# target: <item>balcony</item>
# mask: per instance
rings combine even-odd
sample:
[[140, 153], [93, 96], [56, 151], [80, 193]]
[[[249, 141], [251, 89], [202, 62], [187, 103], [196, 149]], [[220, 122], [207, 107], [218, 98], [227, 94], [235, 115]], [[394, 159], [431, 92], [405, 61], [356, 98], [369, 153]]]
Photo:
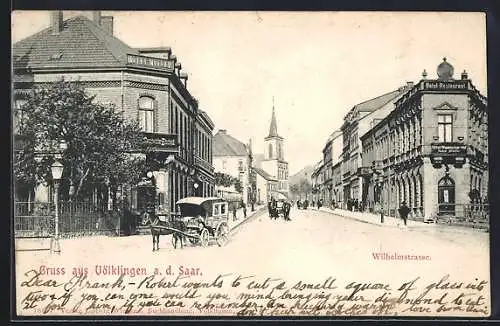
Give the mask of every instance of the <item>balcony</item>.
[[209, 172], [213, 172], [214, 171], [214, 167], [207, 161], [203, 159], [197, 155], [194, 155], [194, 162], [195, 166], [199, 167]]
[[372, 167], [359, 167], [357, 171], [357, 174], [361, 176], [370, 176], [372, 173], [373, 172]]

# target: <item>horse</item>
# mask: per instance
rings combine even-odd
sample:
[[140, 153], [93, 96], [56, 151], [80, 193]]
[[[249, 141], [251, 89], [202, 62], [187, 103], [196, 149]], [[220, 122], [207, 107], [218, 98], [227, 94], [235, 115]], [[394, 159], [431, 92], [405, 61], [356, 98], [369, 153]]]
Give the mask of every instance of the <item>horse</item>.
[[177, 247], [177, 243], [180, 239], [181, 248], [184, 248], [183, 237], [172, 230], [164, 228], [167, 227], [172, 227], [171, 223], [161, 221], [157, 215], [152, 213], [145, 211], [142, 216], [142, 224], [145, 225], [149, 224], [151, 232], [153, 243], [153, 251], [159, 251], [159, 239], [160, 235], [167, 235], [172, 234], [172, 239], [174, 247]]

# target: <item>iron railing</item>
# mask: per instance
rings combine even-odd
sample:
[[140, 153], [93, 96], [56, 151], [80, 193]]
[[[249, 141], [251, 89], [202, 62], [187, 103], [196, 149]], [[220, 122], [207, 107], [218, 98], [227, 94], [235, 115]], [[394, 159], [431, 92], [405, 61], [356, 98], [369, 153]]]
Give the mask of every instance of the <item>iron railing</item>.
[[[97, 204], [78, 202], [59, 202], [59, 232], [61, 237], [69, 237], [106, 234], [110, 232], [115, 232], [119, 227], [121, 213], [114, 211], [108, 211], [107, 203], [96, 205]], [[14, 223], [15, 238], [41, 238], [53, 236], [55, 232], [55, 207], [54, 203], [44, 202], [15, 202]]]

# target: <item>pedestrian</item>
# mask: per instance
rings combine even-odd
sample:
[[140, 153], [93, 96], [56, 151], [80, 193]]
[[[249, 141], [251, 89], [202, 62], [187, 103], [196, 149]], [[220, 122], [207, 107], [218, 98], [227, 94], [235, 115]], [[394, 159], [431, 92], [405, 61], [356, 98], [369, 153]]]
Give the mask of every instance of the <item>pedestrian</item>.
[[384, 216], [383, 211], [381, 207], [381, 204], [377, 202], [376, 202], [374, 206], [374, 213], [376, 214], [380, 213], [381, 221], [381, 223], [384, 223]]
[[236, 213], [237, 209], [235, 204], [232, 205], [233, 221], [236, 221], [237, 217], [236, 219]]
[[403, 219], [405, 227], [407, 225], [407, 221], [408, 215], [410, 211], [409, 207], [407, 206], [405, 201], [404, 200], [401, 204], [400, 208], [398, 210], [400, 217]]
[[291, 219], [289, 217], [290, 212], [291, 204], [287, 202], [284, 202], [283, 206], [284, 212], [284, 219], [287, 221], [291, 221]]
[[272, 202], [270, 199], [268, 202], [268, 211], [269, 217], [273, 217], [271, 216], [272, 214], [272, 210], [271, 212], [272, 208]]
[[242, 200], [241, 205], [243, 209], [243, 213], [245, 219], [247, 216], [247, 212], [246, 205]]

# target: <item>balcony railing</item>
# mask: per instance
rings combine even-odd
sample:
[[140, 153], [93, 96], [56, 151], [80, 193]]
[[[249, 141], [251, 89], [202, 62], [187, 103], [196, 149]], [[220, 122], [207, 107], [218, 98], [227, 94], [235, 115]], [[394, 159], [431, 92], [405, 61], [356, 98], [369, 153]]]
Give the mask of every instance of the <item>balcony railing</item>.
[[207, 161], [203, 159], [197, 155], [194, 155], [194, 163], [195, 165], [204, 169], [208, 171], [213, 171], [214, 169], [214, 167]]

